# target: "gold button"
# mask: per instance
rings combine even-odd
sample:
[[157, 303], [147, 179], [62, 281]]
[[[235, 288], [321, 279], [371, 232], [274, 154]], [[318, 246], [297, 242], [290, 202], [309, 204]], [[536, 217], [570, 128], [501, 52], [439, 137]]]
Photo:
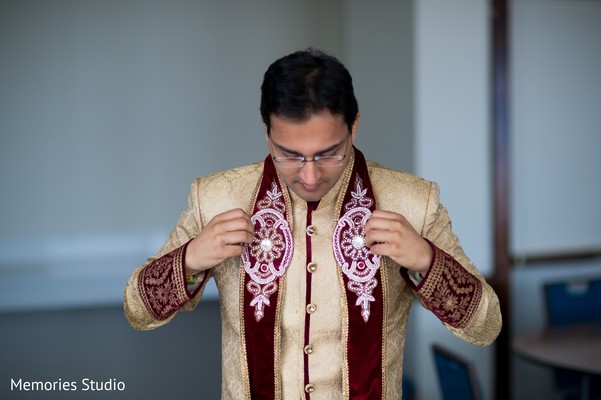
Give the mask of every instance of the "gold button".
[[316, 227], [312, 225], [309, 225], [306, 229], [306, 231], [307, 235], [312, 236], [316, 235], [317, 231]]
[[311, 344], [304, 346], [304, 353], [308, 355], [313, 353], [313, 346]]
[[310, 262], [307, 266], [307, 268], [308, 272], [313, 273], [315, 272], [317, 268], [317, 264], [314, 262]]
[[310, 383], [305, 386], [305, 391], [306, 393], [310, 393], [314, 392], [315, 388], [314, 384], [313, 384]]
[[311, 314], [315, 312], [316, 310], [316, 305], [312, 304], [308, 304], [306, 307], [306, 312], [309, 314]]

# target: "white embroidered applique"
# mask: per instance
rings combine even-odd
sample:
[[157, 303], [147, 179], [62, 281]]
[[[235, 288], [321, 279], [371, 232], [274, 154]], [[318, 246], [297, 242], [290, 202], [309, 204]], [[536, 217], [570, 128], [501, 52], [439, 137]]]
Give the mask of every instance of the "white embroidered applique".
[[365, 322], [370, 318], [370, 302], [376, 301], [372, 294], [378, 282], [375, 276], [380, 267], [381, 261], [381, 256], [372, 254], [365, 242], [365, 225], [371, 214], [370, 208], [373, 204], [373, 199], [366, 196], [368, 190], [363, 188], [361, 180], [357, 174], [355, 181], [355, 189], [351, 194], [351, 198], [344, 206], [346, 213], [338, 220], [333, 236], [333, 245], [334, 255], [343, 272], [348, 278], [348, 289], [357, 295], [356, 306], [361, 306], [361, 314]]
[[282, 192], [279, 191], [278, 187], [275, 182], [272, 182], [272, 190], [266, 190], [267, 196], [258, 202], [259, 209], [263, 209], [272, 208], [283, 214], [284, 214], [285, 210], [285, 204], [282, 198], [283, 196]]
[[254, 316], [257, 322], [263, 318], [265, 306], [270, 306], [269, 296], [278, 290], [277, 279], [284, 275], [291, 261], [293, 249], [291, 229], [285, 217], [285, 204], [282, 199], [283, 195], [274, 182], [271, 191], [267, 190], [267, 195], [256, 204], [261, 209], [251, 217], [251, 221], [255, 227], [253, 241], [242, 256], [243, 266], [250, 279], [246, 286], [247, 290], [254, 296], [249, 305], [255, 308]]

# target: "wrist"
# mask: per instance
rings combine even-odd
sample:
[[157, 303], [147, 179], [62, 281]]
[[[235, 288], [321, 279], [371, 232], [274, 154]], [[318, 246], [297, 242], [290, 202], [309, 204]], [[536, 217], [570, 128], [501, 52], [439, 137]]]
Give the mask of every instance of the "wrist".
[[185, 275], [198, 275], [206, 269], [199, 265], [199, 263], [195, 256], [196, 252], [195, 249], [196, 239], [191, 239], [186, 245], [186, 250], [184, 254], [183, 260], [184, 272]]
[[434, 250], [432, 246], [431, 242], [426, 239], [423, 239], [424, 249], [422, 260], [418, 267], [413, 270], [424, 275], [425, 275], [430, 268], [432, 264], [434, 255]]

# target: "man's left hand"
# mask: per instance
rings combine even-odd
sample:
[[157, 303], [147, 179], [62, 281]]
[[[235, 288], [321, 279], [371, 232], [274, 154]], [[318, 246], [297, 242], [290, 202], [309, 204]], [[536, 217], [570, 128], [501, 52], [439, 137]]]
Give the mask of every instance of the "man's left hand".
[[390, 258], [400, 265], [408, 269], [422, 273], [426, 273], [432, 261], [432, 250], [428, 242], [417, 233], [413, 227], [406, 219], [403, 215], [388, 211], [380, 210], [375, 210], [365, 225], [365, 240], [372, 253], [379, 255], [386, 256]]

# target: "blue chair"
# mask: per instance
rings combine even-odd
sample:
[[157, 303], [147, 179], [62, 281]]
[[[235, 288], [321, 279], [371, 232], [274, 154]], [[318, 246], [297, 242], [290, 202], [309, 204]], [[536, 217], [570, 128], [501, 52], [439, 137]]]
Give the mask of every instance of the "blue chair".
[[556, 282], [548, 282], [544, 284], [544, 292], [546, 304], [547, 320], [548, 326], [562, 326], [586, 323], [601, 322], [601, 277], [592, 279], [584, 279]]
[[482, 396], [475, 369], [473, 364], [447, 349], [437, 344], [433, 344], [432, 349], [440, 388], [443, 400], [482, 400]]
[[[548, 282], [543, 285], [547, 322], [548, 327], [556, 327], [587, 323], [601, 322], [601, 277], [583, 278], [560, 281]], [[555, 387], [564, 394], [566, 399], [579, 394], [584, 375], [579, 372], [557, 368], [553, 370]], [[593, 397], [601, 396], [601, 376], [590, 376], [590, 392]]]
[[402, 381], [402, 400], [413, 400], [415, 395], [415, 388], [412, 379], [406, 376], [403, 376]]

